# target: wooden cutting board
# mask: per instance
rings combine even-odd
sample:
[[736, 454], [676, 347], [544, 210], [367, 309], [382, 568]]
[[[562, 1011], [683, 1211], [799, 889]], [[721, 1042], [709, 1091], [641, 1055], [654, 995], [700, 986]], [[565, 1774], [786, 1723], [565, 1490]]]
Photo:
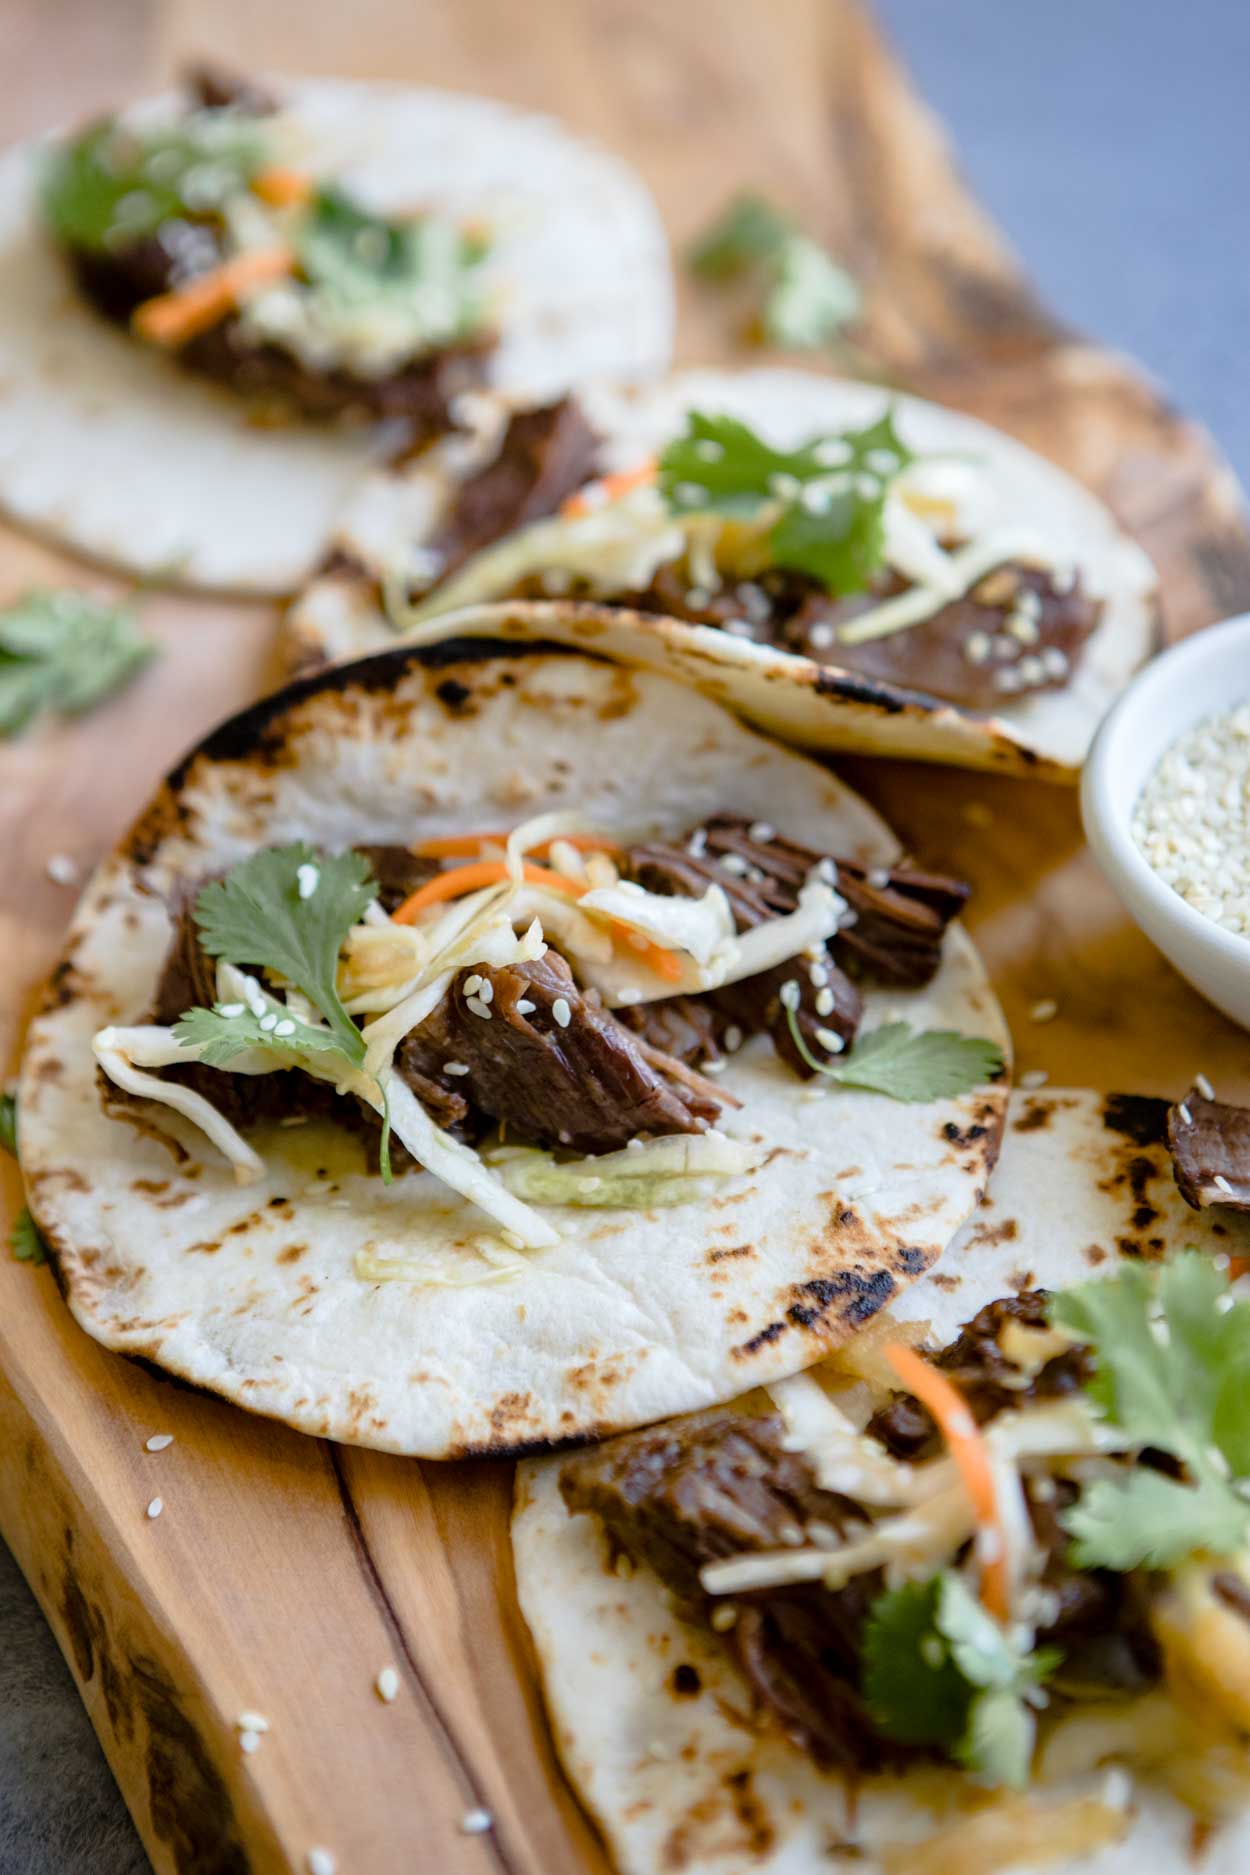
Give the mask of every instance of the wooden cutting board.
[[[54, 1627], [157, 1870], [223, 1875], [303, 1870], [312, 1847], [329, 1848], [344, 1875], [582, 1875], [607, 1865], [554, 1764], [510, 1576], [508, 1465], [424, 1465], [315, 1442], [249, 1417], [101, 1351], [72, 1325], [50, 1274], [0, 1258], [0, 1524]], [[1250, 543], [1231, 478], [1208, 442], [1124, 362], [1068, 334], [1046, 314], [955, 175], [942, 137], [850, 0], [546, 0], [537, 10], [504, 0], [354, 0], [350, 8], [311, 7], [299, 0], [60, 0], [53, 23], [35, 0], [11, 0], [0, 23], [6, 137], [94, 109], [163, 81], [192, 53], [325, 73], [395, 77], [483, 91], [557, 112], [637, 162], [680, 244], [742, 183], [766, 189], [840, 250], [869, 293], [862, 361], [876, 375], [977, 412], [1050, 455], [1102, 492], [1158, 562], [1173, 636], [1250, 604]], [[1073, 1082], [1173, 1094], [1201, 1067], [1231, 1096], [1250, 1094], [1245, 1038], [1195, 997], [1126, 921], [1083, 850], [1074, 797], [1017, 782], [863, 761], [846, 769], [921, 855], [976, 882], [972, 921], [1016, 1033], [1020, 1066]], [[0, 953], [5, 959], [0, 1044], [14, 1059], [22, 1024], [55, 954], [73, 895], [46, 876], [48, 855], [65, 852], [89, 870], [183, 746], [269, 681], [271, 616], [262, 608], [154, 597], [144, 609], [167, 654], [130, 692], [85, 722], [0, 748]], [[693, 363], [736, 356], [722, 304], [682, 287], [680, 357]], [[37, 578], [85, 578], [84, 571], [12, 535], [0, 535], [0, 595]], [[250, 1710], [270, 1720], [258, 1751], [242, 1752], [236, 1720]], [[373, 1684], [385, 1665], [399, 1672], [399, 1697], [385, 1705]], [[478, 1805], [492, 1812], [493, 1830], [466, 1835], [462, 1819]], [[1027, 1011], [1051, 996], [1060, 1015], [1042, 1027]], [[0, 1170], [10, 1214], [20, 1197], [8, 1162]], [[143, 1442], [160, 1431], [175, 1443], [154, 1456]]]

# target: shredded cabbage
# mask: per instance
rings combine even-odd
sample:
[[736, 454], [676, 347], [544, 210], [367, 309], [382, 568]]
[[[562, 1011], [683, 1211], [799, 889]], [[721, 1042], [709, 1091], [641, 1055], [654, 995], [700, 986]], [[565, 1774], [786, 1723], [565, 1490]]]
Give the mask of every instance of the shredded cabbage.
[[601, 1208], [651, 1209], [696, 1201], [706, 1194], [705, 1180], [739, 1176], [751, 1171], [760, 1160], [757, 1151], [714, 1130], [698, 1135], [680, 1135], [651, 1140], [618, 1152], [561, 1162], [539, 1149], [510, 1149], [490, 1155], [488, 1163], [513, 1194], [536, 1203]]

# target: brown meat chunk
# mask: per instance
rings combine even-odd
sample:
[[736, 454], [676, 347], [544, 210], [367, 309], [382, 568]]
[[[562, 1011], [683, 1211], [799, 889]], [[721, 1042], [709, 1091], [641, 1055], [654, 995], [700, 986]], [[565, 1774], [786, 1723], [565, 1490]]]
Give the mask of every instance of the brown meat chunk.
[[497, 457], [460, 487], [449, 514], [429, 544], [440, 563], [439, 580], [445, 579], [479, 551], [516, 530], [555, 512], [563, 500], [582, 486], [593, 472], [599, 441], [574, 397], [566, 397], [545, 406], [517, 411], [509, 420]]
[[1187, 1204], [1196, 1209], [1218, 1206], [1250, 1212], [1250, 1109], [1215, 1101], [1193, 1086], [1183, 1100], [1169, 1109], [1167, 1117], [1167, 1143], [1171, 1154], [1176, 1185]]

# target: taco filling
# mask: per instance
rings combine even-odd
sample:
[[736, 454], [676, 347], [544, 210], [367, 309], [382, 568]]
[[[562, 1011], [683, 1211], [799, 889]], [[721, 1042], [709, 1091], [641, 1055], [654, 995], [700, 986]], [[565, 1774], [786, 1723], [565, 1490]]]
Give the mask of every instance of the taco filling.
[[44, 165], [40, 191], [43, 216], [83, 295], [106, 318], [247, 399], [265, 421], [404, 421], [412, 444], [452, 427], [451, 404], [458, 394], [483, 382], [494, 338], [479, 269], [489, 247], [484, 235], [432, 214], [385, 218], [308, 168], [297, 128], [259, 88], [211, 70], [192, 76], [186, 108], [174, 119], [141, 127], [115, 118], [97, 122], [52, 150]]
[[860, 982], [921, 989], [938, 972], [945, 929], [968, 895], [962, 883], [904, 867], [869, 870], [793, 843], [769, 826], [721, 813], [696, 826], [681, 843], [618, 844], [560, 815], [544, 815], [515, 829], [322, 854], [303, 844], [263, 849], [222, 876], [190, 887], [175, 908], [175, 930], [144, 1022], [98, 1031], [94, 1045], [111, 1112], [140, 1118], [165, 1105], [202, 1129], [248, 1183], [264, 1168], [247, 1134], [259, 1126], [329, 1118], [371, 1138], [383, 1177], [416, 1162], [489, 1214], [522, 1247], [542, 1247], [558, 1234], [529, 1203], [668, 1205], [704, 1196], [706, 1181], [750, 1171], [757, 1154], [721, 1129], [740, 1103], [711, 1078], [754, 1036], [768, 1036], [789, 1073], [927, 1100], [977, 1085], [1002, 1066], [993, 1044], [895, 1021], [861, 1032]]
[[458, 606], [486, 600], [567, 597], [602, 600], [702, 626], [988, 714], [1015, 698], [1065, 688], [1102, 616], [1102, 602], [1087, 590], [1069, 549], [1048, 540], [1028, 515], [1009, 525], [994, 515], [986, 468], [965, 456], [914, 455], [888, 413], [863, 429], [811, 436], [798, 448], [780, 451], [739, 418], [695, 409], [663, 452], [617, 473], [590, 475], [594, 434], [578, 406], [568, 398], [558, 405], [515, 412], [490, 444], [498, 452], [453, 486], [429, 541], [399, 565], [383, 594], [394, 623], [406, 629]]
[[640, 1567], [657, 1575], [684, 1616], [720, 1638], [751, 1696], [757, 1725], [781, 1734], [823, 1769], [875, 1774], [952, 1761], [976, 1784], [1017, 1788], [1082, 1775], [1110, 1761], [1151, 1771], [1206, 1820], [1244, 1805], [1250, 1789], [1250, 1500], [1244, 1371], [1250, 1352], [1250, 1308], [1212, 1258], [1188, 1251], [1158, 1268], [1126, 1263], [1115, 1277], [1054, 1294], [1031, 1290], [986, 1305], [944, 1349], [927, 1355], [914, 1344], [923, 1331], [877, 1323], [817, 1370], [768, 1387], [771, 1402], [635, 1432], [565, 1461], [559, 1482], [567, 1508], [599, 1520], [623, 1574]]

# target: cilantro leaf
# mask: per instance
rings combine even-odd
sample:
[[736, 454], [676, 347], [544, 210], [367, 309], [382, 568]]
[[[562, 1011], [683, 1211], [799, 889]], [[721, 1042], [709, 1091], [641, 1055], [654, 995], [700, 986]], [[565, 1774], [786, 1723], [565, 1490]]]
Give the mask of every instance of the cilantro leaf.
[[1060, 1657], [1056, 1650], [1045, 1649], [1026, 1656], [1020, 1654], [1001, 1627], [971, 1593], [962, 1577], [953, 1572], [941, 1577], [936, 1616], [936, 1627], [950, 1645], [951, 1656], [966, 1681], [979, 1688], [1010, 1689], [1020, 1692], [1042, 1680], [1052, 1672]]
[[1081, 1285], [1054, 1298], [1051, 1319], [1092, 1348], [1098, 1368], [1087, 1390], [1096, 1407], [1138, 1447], [1165, 1452], [1185, 1466], [1183, 1481], [1146, 1468], [1089, 1486], [1064, 1518], [1079, 1566], [1123, 1569], [1175, 1561], [1199, 1548], [1227, 1555], [1250, 1538], [1250, 1507], [1232, 1483], [1250, 1470], [1250, 1303], [1231, 1299], [1226, 1276], [1206, 1257], [1188, 1250], [1154, 1273], [1136, 1264], [1125, 1264], [1113, 1279]]
[[951, 1755], [981, 1782], [994, 1787], [1024, 1788], [1028, 1783], [1036, 1733], [1036, 1723], [1030, 1707], [1013, 1691], [992, 1687], [976, 1695], [970, 1703], [963, 1733]]
[[265, 143], [258, 125], [234, 112], [195, 115], [178, 124], [140, 132], [111, 118], [55, 146], [46, 158], [39, 184], [42, 211], [54, 235], [66, 244], [97, 251], [151, 236], [164, 222], [214, 211], [228, 195], [242, 188], [265, 161]]
[[15, 1260], [41, 1266], [48, 1261], [47, 1247], [29, 1208], [23, 1207], [16, 1217], [10, 1236], [10, 1247]]
[[901, 1020], [885, 1024], [861, 1036], [847, 1055], [822, 1062], [813, 1055], [799, 1027], [795, 1010], [787, 1007], [788, 1026], [796, 1048], [808, 1066], [826, 1078], [848, 1087], [879, 1093], [903, 1102], [925, 1103], [962, 1094], [997, 1076], [1005, 1066], [1001, 1049], [991, 1040], [943, 1030], [912, 1031], [911, 1025]]
[[444, 217], [428, 216], [393, 221], [367, 210], [338, 188], [322, 187], [298, 236], [299, 261], [304, 278], [330, 314], [383, 302], [411, 323], [416, 338], [426, 346], [450, 343], [479, 328], [486, 314], [478, 270], [486, 251], [483, 241]]
[[886, 1736], [905, 1744], [948, 1747], [965, 1727], [970, 1698], [968, 1686], [937, 1630], [937, 1611], [943, 1578], [935, 1577], [925, 1583], [906, 1583], [875, 1597], [864, 1632], [862, 1689], [877, 1728]]
[[861, 305], [860, 293], [852, 276], [813, 240], [798, 234], [788, 237], [778, 253], [774, 280], [763, 301], [762, 318], [763, 333], [770, 344], [789, 350], [815, 350], [832, 342], [858, 315]]
[[[337, 1032], [329, 1028], [318, 1028], [299, 1021], [283, 1005], [275, 1003], [263, 1019], [247, 1008], [228, 1015], [227, 1009], [238, 1010], [238, 1005], [191, 1008], [174, 1026], [174, 1036], [184, 1046], [200, 1048], [199, 1060], [210, 1067], [222, 1067], [248, 1049], [260, 1048], [289, 1053], [294, 1061], [312, 1054], [339, 1054], [349, 1061]], [[261, 1026], [272, 1014], [275, 1022], [268, 1030]]]
[[133, 608], [78, 591], [31, 589], [0, 612], [0, 736], [16, 735], [42, 708], [78, 715], [130, 680], [155, 653], [155, 646], [140, 634]]
[[660, 489], [675, 512], [708, 510], [727, 515], [754, 515], [767, 503], [783, 504], [766, 540], [772, 563], [810, 574], [834, 594], [864, 590], [883, 561], [885, 504], [891, 483], [914, 459], [888, 411], [861, 430], [813, 438], [794, 450], [776, 449], [735, 416], [690, 411], [685, 433], [669, 444], [660, 457]]
[[[376, 894], [367, 860], [350, 850], [334, 856], [320, 856], [305, 841], [286, 846], [261, 851], [233, 868], [224, 879], [206, 885], [196, 899], [195, 917], [204, 951], [241, 967], [263, 968], [287, 981], [306, 996], [330, 1026], [339, 1047], [354, 1065], [364, 1060], [365, 1046], [361, 1033], [341, 1002], [335, 982], [340, 946]], [[308, 897], [301, 896], [301, 879], [315, 877], [315, 886]]]
[[815, 349], [834, 341], [859, 314], [862, 299], [853, 278], [816, 242], [801, 232], [792, 220], [755, 193], [741, 191], [688, 251], [690, 270], [706, 281], [722, 284], [745, 277], [754, 282], [760, 305], [758, 332], [766, 343], [792, 350]]
[[14, 1093], [0, 1093], [0, 1148], [17, 1158], [17, 1102]]

